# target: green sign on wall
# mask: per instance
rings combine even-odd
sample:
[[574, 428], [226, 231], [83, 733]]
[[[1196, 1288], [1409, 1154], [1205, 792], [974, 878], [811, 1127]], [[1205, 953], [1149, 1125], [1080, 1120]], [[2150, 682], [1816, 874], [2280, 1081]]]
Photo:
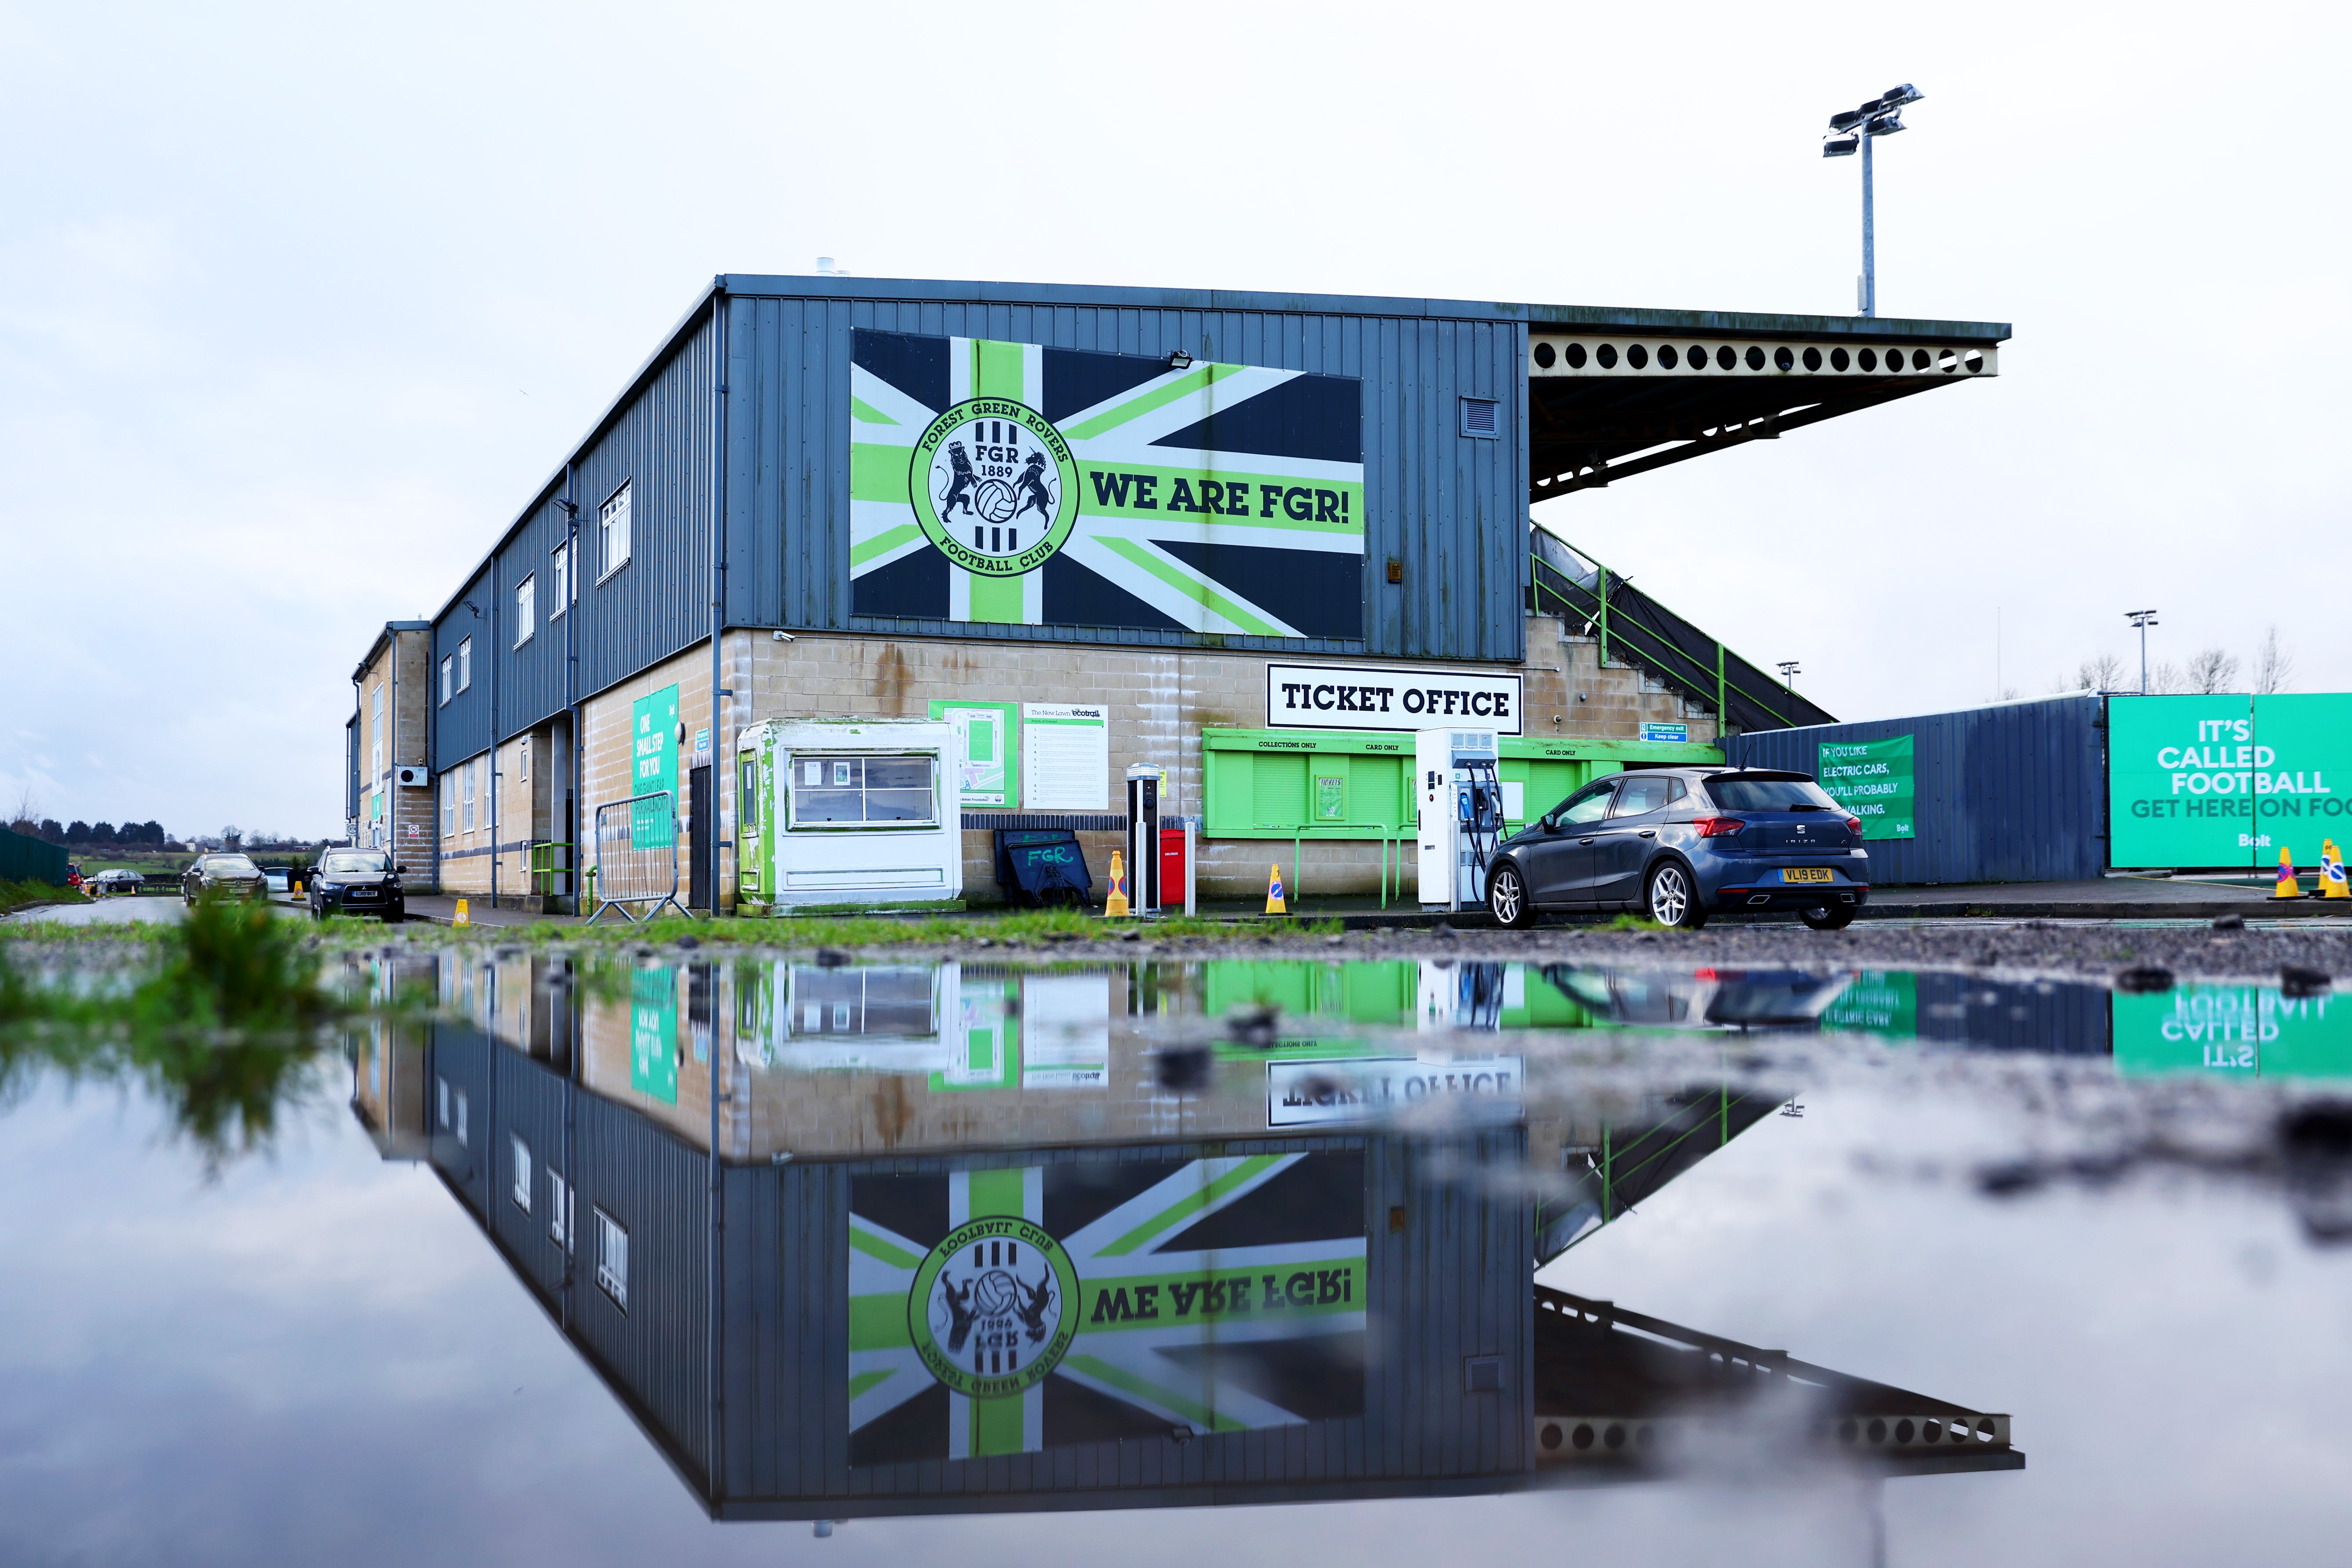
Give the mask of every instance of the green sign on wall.
[[640, 848], [666, 847], [674, 843], [677, 797], [676, 732], [678, 721], [678, 687], [673, 684], [633, 703], [633, 796], [666, 792], [669, 801], [646, 801], [632, 808], [633, 847]]
[[2274, 867], [2284, 847], [2300, 868], [2316, 866], [2323, 840], [2352, 837], [2352, 694], [2127, 697], [2109, 700], [2108, 764], [2111, 864], [2119, 868]]
[[1862, 822], [1864, 839], [1913, 838], [1915, 790], [1914, 752], [1915, 737], [1906, 735], [1862, 742], [1820, 742], [1815, 773], [1822, 789]]

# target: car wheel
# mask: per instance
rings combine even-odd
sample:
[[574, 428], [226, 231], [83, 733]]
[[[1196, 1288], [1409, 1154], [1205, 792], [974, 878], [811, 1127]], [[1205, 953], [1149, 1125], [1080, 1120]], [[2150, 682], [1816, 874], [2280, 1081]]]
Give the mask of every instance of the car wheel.
[[1801, 918], [1805, 925], [1816, 931], [1833, 931], [1844, 929], [1853, 921], [1854, 913], [1852, 909], [1826, 906], [1817, 906], [1801, 910]]
[[1506, 861], [1497, 865], [1490, 875], [1487, 897], [1490, 913], [1497, 925], [1507, 929], [1525, 929], [1535, 924], [1535, 910], [1528, 895], [1523, 877], [1515, 864]]
[[1649, 875], [1643, 906], [1647, 917], [1659, 925], [1675, 929], [1693, 930], [1704, 924], [1706, 916], [1688, 869], [1679, 861], [1669, 859], [1662, 861]]

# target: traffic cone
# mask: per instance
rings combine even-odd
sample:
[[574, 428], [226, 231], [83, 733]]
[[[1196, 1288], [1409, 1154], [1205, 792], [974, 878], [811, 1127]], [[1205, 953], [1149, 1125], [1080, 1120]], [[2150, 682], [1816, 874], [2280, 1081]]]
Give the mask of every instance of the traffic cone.
[[1126, 873], [1121, 851], [1113, 849], [1108, 875], [1108, 888], [1104, 912], [1106, 918], [1128, 917], [1131, 912], [1127, 888]]
[[2273, 900], [2294, 900], [2302, 898], [2302, 894], [2289, 847], [2282, 846], [2280, 852], [2280, 865]]
[[460, 897], [457, 901], [453, 922], [457, 926], [466, 926], [470, 924], [468, 900]]
[[2323, 863], [2320, 891], [2323, 897], [2328, 899], [2352, 898], [2352, 886], [2347, 886], [2347, 875], [2340, 850], [2331, 838], [2323, 847]]
[[1268, 890], [1264, 913], [1268, 915], [1287, 914], [1284, 886], [1280, 875], [1278, 863], [1270, 865]]

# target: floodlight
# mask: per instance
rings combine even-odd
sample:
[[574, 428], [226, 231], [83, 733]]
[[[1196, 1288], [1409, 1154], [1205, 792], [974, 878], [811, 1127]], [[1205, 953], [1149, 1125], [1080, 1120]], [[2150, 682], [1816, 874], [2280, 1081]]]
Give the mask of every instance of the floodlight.
[[1171, 369], [1180, 371], [1189, 369], [1193, 362], [1190, 354], [1180, 349], [1174, 352], [1169, 356], [1168, 364]]
[[1860, 139], [1854, 135], [1842, 138], [1825, 139], [1822, 144], [1822, 156], [1827, 157], [1850, 156], [1857, 151]]
[[1924, 96], [1911, 84], [1906, 83], [1887, 90], [1883, 94], [1880, 100], [1885, 107], [1897, 108], [1921, 100]]
[[1874, 136], [1895, 133], [1906, 129], [1900, 119], [1900, 112], [1896, 110], [1872, 118], [1864, 127], [1864, 134]]
[[1832, 132], [1846, 132], [1867, 117], [1866, 111], [1862, 110], [1836, 112], [1830, 119], [1829, 125]]

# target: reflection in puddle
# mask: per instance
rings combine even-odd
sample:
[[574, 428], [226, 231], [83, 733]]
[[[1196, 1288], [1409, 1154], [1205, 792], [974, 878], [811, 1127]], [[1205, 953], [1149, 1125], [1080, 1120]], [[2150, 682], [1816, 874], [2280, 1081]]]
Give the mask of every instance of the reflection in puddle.
[[[1594, 1236], [1791, 1100], [1747, 1063], [1757, 1042], [1823, 1029], [2088, 1053], [2108, 1048], [2107, 994], [2092, 986], [1991, 984], [1962, 975], [1540, 966], [1469, 962], [991, 963], [642, 963], [615, 975], [574, 975], [561, 957], [425, 957], [448, 1021], [374, 1027], [357, 1049], [354, 1108], [388, 1157], [425, 1159], [716, 1517], [777, 1518], [1379, 1497], [1507, 1489], [1549, 1475], [1605, 1479], [1712, 1463], [1860, 1463], [1876, 1476], [2023, 1467], [2006, 1415], [1887, 1385], [1532, 1282], [1533, 1270]], [[1634, 1051], [1633, 1078], [1579, 1073], [1595, 1051]]]

